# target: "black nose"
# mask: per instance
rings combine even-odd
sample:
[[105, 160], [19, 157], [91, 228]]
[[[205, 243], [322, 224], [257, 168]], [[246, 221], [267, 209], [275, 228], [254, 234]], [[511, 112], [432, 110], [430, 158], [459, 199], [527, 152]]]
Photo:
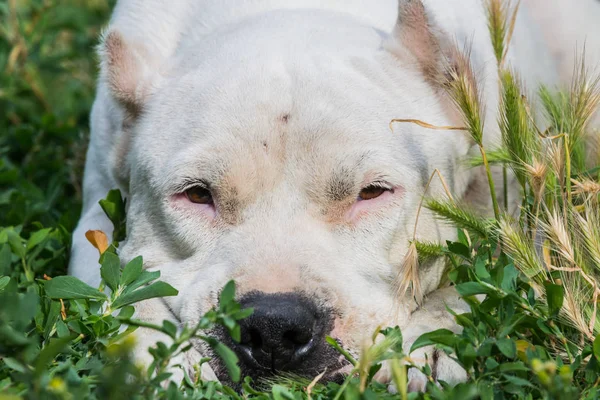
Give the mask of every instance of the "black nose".
[[251, 292], [239, 300], [243, 308], [254, 308], [253, 314], [240, 322], [241, 334], [241, 341], [235, 348], [242, 361], [250, 367], [273, 371], [292, 371], [306, 359], [311, 357], [313, 352], [324, 340], [327, 321], [312, 301], [296, 293], [285, 293], [267, 294], [259, 292]]

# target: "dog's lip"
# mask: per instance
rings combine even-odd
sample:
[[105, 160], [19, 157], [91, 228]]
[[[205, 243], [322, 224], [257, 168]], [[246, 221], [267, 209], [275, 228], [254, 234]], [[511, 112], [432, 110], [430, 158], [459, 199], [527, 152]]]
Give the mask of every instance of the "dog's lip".
[[[256, 360], [252, 354], [252, 349], [250, 346], [239, 343], [231, 343], [230, 346], [236, 350], [240, 350], [242, 352], [241, 357], [243, 357], [245, 362], [250, 365], [254, 368], [257, 368], [262, 370], [275, 372], [278, 371], [271, 366], [266, 366], [260, 363]], [[289, 366], [301, 362], [305, 356], [309, 353], [310, 349], [313, 345], [315, 340], [313, 337], [309, 342], [305, 344], [294, 354], [289, 362], [280, 367], [281, 370], [285, 370]]]
[[[323, 383], [334, 381], [342, 381], [346, 376], [352, 372], [353, 366], [342, 354], [338, 358], [331, 360], [330, 364], [324, 367], [321, 373], [325, 372], [318, 382]], [[282, 371], [263, 366], [257, 363], [249, 353], [248, 357], [251, 363], [250, 367], [253, 371], [266, 374], [264, 375], [279, 375], [294, 374], [294, 372]], [[199, 339], [192, 341], [192, 344], [195, 349], [200, 352], [206, 352], [206, 347]], [[221, 363], [223, 362], [214, 354], [211, 358], [210, 365], [214, 362]], [[307, 378], [312, 380], [320, 374], [316, 374]], [[336, 368], [329, 371], [331, 367]], [[250, 349], [245, 350], [246, 351], [250, 352]], [[227, 345], [231, 347], [231, 343]]]

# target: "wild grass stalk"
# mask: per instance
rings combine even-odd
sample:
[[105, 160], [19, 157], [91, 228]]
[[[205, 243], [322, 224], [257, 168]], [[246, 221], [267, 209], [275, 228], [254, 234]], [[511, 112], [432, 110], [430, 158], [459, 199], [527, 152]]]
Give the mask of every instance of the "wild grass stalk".
[[[547, 121], [547, 128], [541, 133], [538, 125], [543, 123], [532, 118], [531, 106], [515, 71], [503, 66], [514, 26], [517, 4], [512, 15], [510, 1], [487, 0], [488, 25], [492, 44], [497, 61], [500, 84], [499, 126], [502, 137], [502, 148], [493, 150], [493, 162], [502, 164], [512, 170], [520, 187], [522, 202], [518, 218], [505, 217], [499, 218], [498, 235], [503, 245], [502, 250], [514, 260], [515, 266], [529, 278], [542, 300], [546, 297], [543, 287], [545, 281], [555, 282], [564, 288], [565, 300], [561, 312], [565, 319], [588, 339], [592, 339], [597, 332], [596, 307], [600, 277], [600, 237], [598, 200], [600, 191], [600, 184], [589, 172], [600, 160], [586, 157], [586, 144], [589, 137], [589, 124], [600, 103], [599, 77], [591, 76], [582, 56], [574, 70], [572, 84], [567, 92], [553, 90], [546, 86], [539, 88], [539, 101]], [[447, 208], [434, 203], [435, 209], [446, 219], [449, 215]], [[457, 102], [464, 113], [474, 109], [465, 102]], [[487, 165], [483, 158], [470, 160], [472, 165]], [[503, 173], [503, 179], [506, 191], [507, 179]]]
[[483, 143], [484, 125], [480, 94], [476, 77], [474, 75], [470, 61], [470, 51], [466, 50], [463, 52], [456, 50], [454, 64], [447, 69], [446, 74], [447, 79], [444, 85], [447, 93], [461, 115], [465, 124], [468, 133], [474, 143], [478, 145], [480, 152], [482, 162], [486, 172], [495, 217], [499, 220], [500, 214], [498, 202], [496, 196], [496, 189], [486, 151]]

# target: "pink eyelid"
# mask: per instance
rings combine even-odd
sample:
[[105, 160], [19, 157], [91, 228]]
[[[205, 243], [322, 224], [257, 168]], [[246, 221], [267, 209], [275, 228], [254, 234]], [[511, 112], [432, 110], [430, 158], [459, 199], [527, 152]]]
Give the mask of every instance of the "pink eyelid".
[[191, 202], [184, 193], [179, 193], [171, 196], [170, 202], [172, 207], [176, 209], [183, 209], [191, 211], [197, 213], [201, 214], [206, 217], [213, 219], [216, 215], [216, 210], [214, 204], [200, 204]]
[[394, 197], [402, 196], [403, 191], [401, 187], [394, 187], [387, 190], [379, 196], [375, 198], [367, 200], [363, 200], [357, 199], [351, 207], [346, 214], [347, 219], [351, 221], [355, 220], [368, 213], [379, 208], [392, 201]]

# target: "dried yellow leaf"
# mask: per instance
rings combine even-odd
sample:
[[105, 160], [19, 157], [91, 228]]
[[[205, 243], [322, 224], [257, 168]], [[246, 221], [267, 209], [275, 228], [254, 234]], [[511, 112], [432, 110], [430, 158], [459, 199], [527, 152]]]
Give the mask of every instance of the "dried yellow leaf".
[[109, 247], [108, 237], [103, 231], [99, 230], [88, 230], [85, 235], [89, 242], [98, 250], [101, 256]]

